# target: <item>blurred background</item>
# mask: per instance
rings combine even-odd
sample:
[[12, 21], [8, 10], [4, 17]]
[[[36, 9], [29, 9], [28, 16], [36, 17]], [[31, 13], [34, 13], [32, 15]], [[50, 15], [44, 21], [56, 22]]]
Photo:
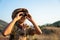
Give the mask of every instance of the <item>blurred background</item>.
[[[8, 40], [9, 38], [9, 36], [5, 37], [1, 34], [4, 29], [12, 19], [11, 20], [11, 16], [14, 9], [15, 10], [17, 8], [24, 8], [28, 9], [29, 12], [35, 20], [38, 25], [41, 29], [43, 33], [40, 35], [36, 35], [36, 34], [32, 36], [31, 37], [30, 35], [28, 40], [60, 40], [60, 0], [0, 0], [0, 40]], [[28, 26], [32, 26], [32, 25], [27, 19], [26, 22], [28, 25]]]
[[[15, 10], [17, 8], [27, 8], [32, 16], [35, 20], [37, 23], [37, 24], [42, 25], [48, 23], [52, 23], [56, 21], [60, 20], [60, 0], [0, 0], [0, 19], [1, 19], [9, 23], [11, 21], [11, 17], [13, 10]], [[30, 22], [29, 24], [31, 24]], [[27, 23], [28, 23], [28, 22], [27, 21]]]

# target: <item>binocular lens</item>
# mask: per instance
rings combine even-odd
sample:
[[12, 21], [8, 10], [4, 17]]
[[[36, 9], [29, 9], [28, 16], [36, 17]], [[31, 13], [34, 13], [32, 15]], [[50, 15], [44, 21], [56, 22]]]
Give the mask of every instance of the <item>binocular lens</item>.
[[21, 14], [18, 16], [27, 16], [27, 14]]

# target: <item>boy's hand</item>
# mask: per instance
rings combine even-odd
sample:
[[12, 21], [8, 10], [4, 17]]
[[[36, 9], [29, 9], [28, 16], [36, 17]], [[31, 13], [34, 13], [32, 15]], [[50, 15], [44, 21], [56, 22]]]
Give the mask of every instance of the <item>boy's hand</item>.
[[26, 17], [31, 23], [32, 21], [32, 17], [29, 13]]
[[22, 16], [23, 12], [20, 12], [16, 15], [15, 20], [20, 20]]

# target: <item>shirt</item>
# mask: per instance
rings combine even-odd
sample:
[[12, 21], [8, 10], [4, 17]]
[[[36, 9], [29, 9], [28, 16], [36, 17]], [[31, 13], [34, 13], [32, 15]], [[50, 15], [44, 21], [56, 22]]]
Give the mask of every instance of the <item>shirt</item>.
[[24, 37], [28, 37], [28, 35], [34, 35], [35, 31], [35, 29], [30, 27], [27, 27], [24, 31], [23, 29], [16, 26], [14, 26], [14, 27], [11, 34], [10, 33], [10, 37], [9, 40], [19, 40], [19, 39], [23, 40], [20, 38]]

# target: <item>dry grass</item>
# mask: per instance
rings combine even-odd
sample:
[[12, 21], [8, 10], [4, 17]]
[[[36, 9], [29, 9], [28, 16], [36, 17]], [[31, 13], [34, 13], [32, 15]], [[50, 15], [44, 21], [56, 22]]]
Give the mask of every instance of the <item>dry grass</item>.
[[[43, 34], [39, 35], [34, 35], [34, 40], [60, 40], [60, 28], [54, 27], [44, 27], [43, 29], [42, 27]], [[30, 39], [32, 40], [31, 37]]]
[[[60, 40], [60, 28], [56, 27], [43, 27], [42, 29], [43, 33], [40, 35], [36, 35], [36, 34], [33, 36], [28, 36], [29, 39], [27, 40]], [[4, 37], [1, 38], [0, 36], [0, 40], [2, 40]], [[8, 40], [7, 36], [5, 39]]]

